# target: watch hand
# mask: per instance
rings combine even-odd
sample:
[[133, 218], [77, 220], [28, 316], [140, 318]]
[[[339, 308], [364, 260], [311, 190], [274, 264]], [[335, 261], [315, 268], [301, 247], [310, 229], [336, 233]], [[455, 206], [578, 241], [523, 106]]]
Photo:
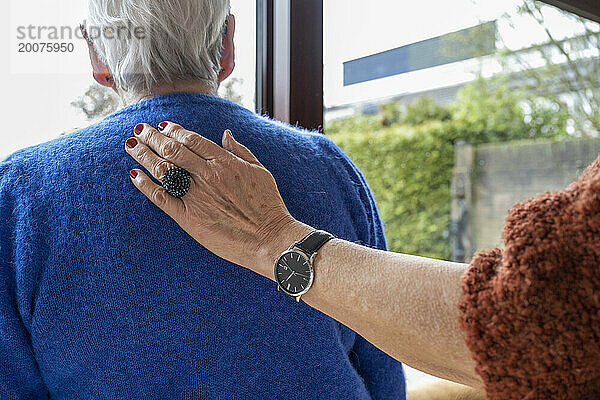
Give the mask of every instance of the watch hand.
[[300, 275], [294, 271], [285, 261], [282, 261], [282, 264], [286, 266], [285, 267], [289, 269], [290, 270], [290, 274], [293, 275]]
[[281, 283], [283, 283], [287, 282], [294, 274], [294, 271], [291, 271], [290, 275]]
[[294, 273], [294, 274], [308, 279], [309, 277], [309, 276], [295, 272]]

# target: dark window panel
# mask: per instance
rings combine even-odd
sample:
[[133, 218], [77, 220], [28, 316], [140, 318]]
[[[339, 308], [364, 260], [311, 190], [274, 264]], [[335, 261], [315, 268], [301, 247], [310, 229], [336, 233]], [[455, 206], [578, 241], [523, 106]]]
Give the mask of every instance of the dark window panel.
[[543, 0], [544, 2], [555, 6], [579, 15], [581, 16], [600, 23], [600, 1], [596, 0]]
[[322, 130], [323, 122], [323, 0], [257, 0], [257, 111], [283, 121], [310, 129]]

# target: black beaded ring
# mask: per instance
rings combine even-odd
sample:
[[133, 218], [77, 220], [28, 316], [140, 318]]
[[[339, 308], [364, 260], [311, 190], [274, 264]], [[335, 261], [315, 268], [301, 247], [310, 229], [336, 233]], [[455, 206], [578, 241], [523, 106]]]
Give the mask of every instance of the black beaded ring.
[[186, 170], [182, 168], [177, 167], [173, 167], [168, 169], [164, 176], [162, 180], [162, 185], [165, 189], [167, 193], [173, 197], [178, 198], [185, 196], [188, 192], [190, 188], [191, 182], [191, 178], [190, 173]]

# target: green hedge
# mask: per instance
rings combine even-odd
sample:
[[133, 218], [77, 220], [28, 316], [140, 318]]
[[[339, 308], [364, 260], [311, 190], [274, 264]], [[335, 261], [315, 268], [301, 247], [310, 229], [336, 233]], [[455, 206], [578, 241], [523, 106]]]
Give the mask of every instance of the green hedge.
[[566, 127], [568, 116], [564, 110], [557, 105], [546, 100], [537, 98], [527, 98], [525, 94], [506, 89], [502, 82], [478, 80], [460, 92], [455, 103], [447, 107], [440, 107], [428, 99], [422, 99], [410, 106], [402, 106], [393, 103], [384, 106], [378, 115], [360, 115], [332, 122], [327, 125], [325, 131], [349, 156], [364, 174], [374, 194], [384, 222], [389, 248], [393, 251], [444, 259], [450, 258], [449, 230], [450, 226], [450, 188], [454, 158], [454, 144], [457, 139], [463, 139], [474, 144], [543, 138], [557, 138], [566, 136]]
[[447, 126], [439, 122], [434, 122], [411, 129], [403, 126], [391, 127], [376, 131], [358, 135], [350, 133], [332, 135], [333, 140], [343, 149], [362, 171], [375, 195], [379, 209], [386, 226], [386, 235], [389, 247], [393, 251], [439, 258], [449, 258], [448, 231], [450, 220], [450, 195], [449, 184], [451, 180], [453, 161], [453, 146], [445, 130]]

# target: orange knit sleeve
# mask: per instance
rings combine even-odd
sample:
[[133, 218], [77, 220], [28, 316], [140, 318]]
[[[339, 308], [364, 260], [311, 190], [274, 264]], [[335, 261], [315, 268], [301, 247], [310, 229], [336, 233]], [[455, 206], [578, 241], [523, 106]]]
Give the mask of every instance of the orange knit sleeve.
[[467, 344], [477, 365], [476, 372], [483, 378], [488, 399], [600, 399], [600, 157], [578, 181], [563, 191], [543, 195], [517, 205], [510, 211], [503, 237], [506, 249], [480, 252], [476, 255], [464, 277], [460, 323], [465, 334]]

